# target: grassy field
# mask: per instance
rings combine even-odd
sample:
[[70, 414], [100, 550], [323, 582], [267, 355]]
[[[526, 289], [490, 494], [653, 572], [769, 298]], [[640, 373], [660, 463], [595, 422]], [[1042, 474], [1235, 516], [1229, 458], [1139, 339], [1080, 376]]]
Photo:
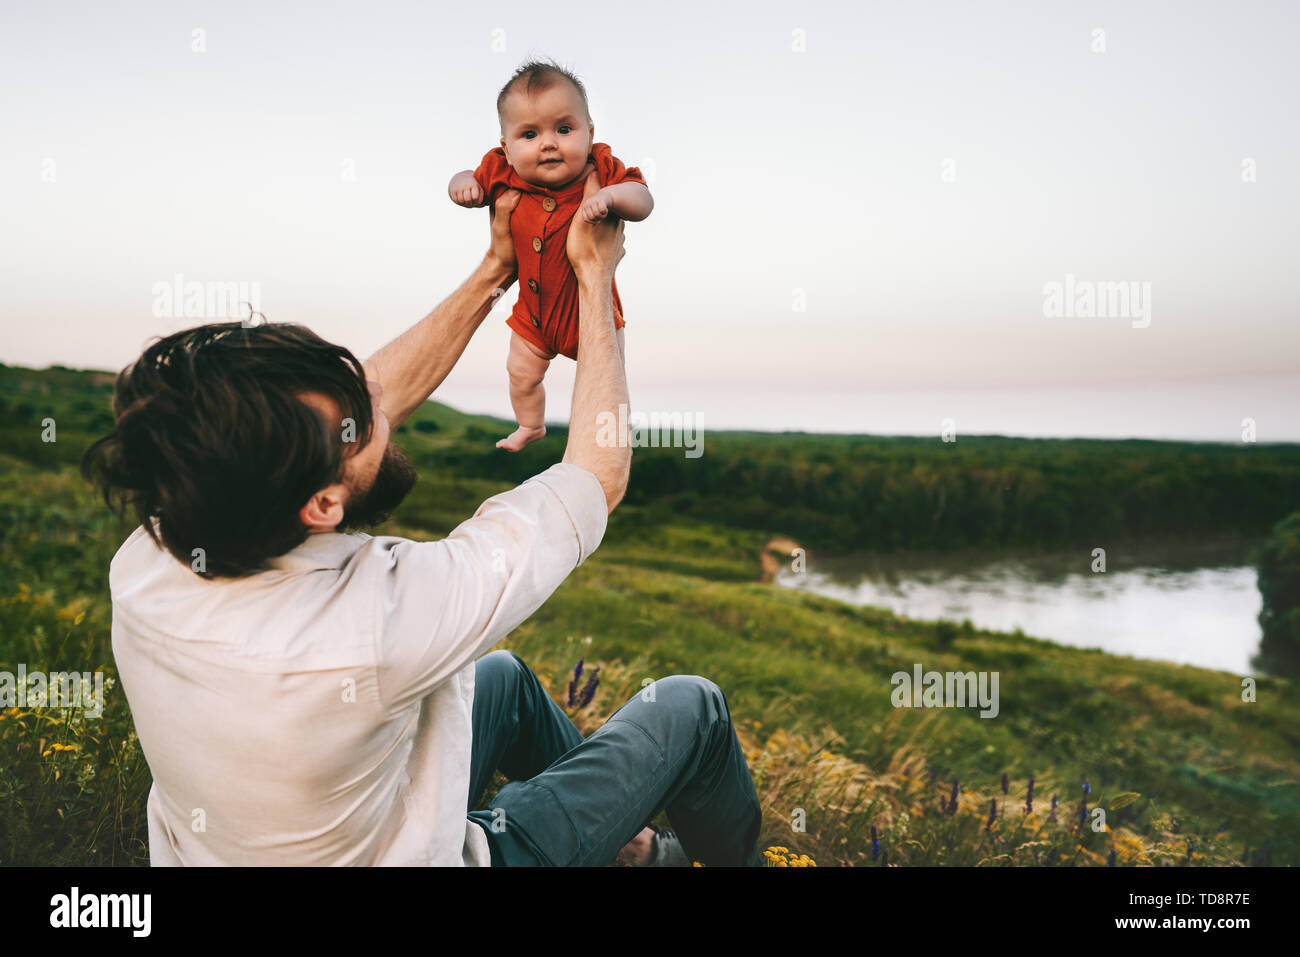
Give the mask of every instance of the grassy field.
[[[592, 703], [570, 712], [589, 733], [649, 679], [675, 673], [701, 673], [724, 688], [764, 804], [763, 844], [810, 856], [818, 865], [1017, 864], [1133, 865], [1293, 864], [1300, 861], [1300, 710], [1291, 681], [1258, 677], [1255, 702], [1244, 702], [1240, 676], [1077, 649], [950, 622], [922, 622], [756, 583], [765, 532], [631, 504], [616, 511], [603, 545], [540, 610], [502, 644], [522, 655], [561, 701], [575, 662], [602, 669]], [[82, 449], [104, 426], [111, 375], [0, 369], [0, 397], [7, 410], [0, 438], [0, 671], [104, 670], [109, 677], [104, 715], [91, 720], [75, 709], [11, 707], [0, 714], [0, 864], [146, 864], [145, 800], [150, 779], [112, 663], [106, 569], [127, 529], [95, 500], [74, 469]], [[432, 539], [446, 534], [488, 496], [514, 482], [456, 474], [438, 462], [505, 433], [503, 424], [427, 402], [397, 437], [421, 467], [422, 481], [381, 533]], [[1001, 714], [982, 720], [974, 710], [894, 708], [889, 675], [919, 663], [928, 671], [998, 671]], [[560, 439], [551, 437], [525, 451], [537, 471], [559, 458]], [[57, 421], [57, 441], [41, 442], [42, 419]], [[1107, 811], [1104, 831], [1090, 826], [1097, 807]]]

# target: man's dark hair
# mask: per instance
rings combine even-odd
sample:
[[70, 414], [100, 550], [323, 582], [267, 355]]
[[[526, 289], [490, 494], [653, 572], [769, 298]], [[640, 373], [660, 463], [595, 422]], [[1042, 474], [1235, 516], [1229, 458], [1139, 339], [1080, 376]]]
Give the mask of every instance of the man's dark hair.
[[[117, 377], [114, 398], [115, 430], [89, 447], [81, 463], [82, 474], [99, 488], [109, 506], [123, 514], [129, 506], [154, 541], [205, 577], [238, 577], [263, 569], [267, 559], [284, 554], [303, 542], [309, 533], [297, 513], [317, 490], [343, 480], [346, 458], [369, 442], [373, 426], [371, 401], [363, 367], [349, 350], [325, 341], [304, 326], [283, 323], [248, 326], [231, 321], [200, 326], [159, 339]], [[308, 392], [329, 396], [339, 407], [340, 422], [331, 422], [296, 396]], [[343, 436], [343, 420], [352, 418], [356, 435]], [[204, 571], [195, 567], [195, 548], [202, 548]]]
[[575, 87], [581, 98], [589, 126], [592, 122], [585, 87], [576, 75], [549, 58], [545, 61], [535, 59], [529, 60], [519, 67], [501, 90], [497, 99], [497, 111], [500, 119], [506, 97], [516, 88], [527, 95], [546, 90], [558, 82], [569, 82]]

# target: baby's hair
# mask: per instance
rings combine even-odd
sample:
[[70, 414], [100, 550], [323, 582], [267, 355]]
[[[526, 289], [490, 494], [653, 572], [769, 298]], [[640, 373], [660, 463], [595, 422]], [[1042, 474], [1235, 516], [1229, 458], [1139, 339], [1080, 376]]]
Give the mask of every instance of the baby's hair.
[[575, 87], [582, 100], [588, 124], [592, 122], [585, 88], [577, 76], [550, 58], [544, 60], [531, 59], [520, 66], [501, 90], [497, 99], [497, 110], [500, 118], [506, 98], [513, 89], [520, 88], [528, 95], [549, 89], [557, 82], [567, 81]]

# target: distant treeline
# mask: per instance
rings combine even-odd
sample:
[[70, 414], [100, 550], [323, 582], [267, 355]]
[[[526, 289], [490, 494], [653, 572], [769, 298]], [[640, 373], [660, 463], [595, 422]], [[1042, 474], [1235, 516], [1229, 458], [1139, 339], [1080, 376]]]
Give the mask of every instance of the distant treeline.
[[[1300, 505], [1300, 445], [1187, 443], [1140, 440], [1053, 440], [964, 435], [949, 444], [933, 438], [734, 432], [706, 434], [701, 456], [687, 459], [682, 448], [636, 448], [626, 503], [645, 507], [645, 521], [665, 512], [794, 538], [810, 547], [838, 550], [1017, 545], [1070, 545], [1147, 537], [1233, 532], [1261, 536]], [[73, 464], [90, 440], [111, 428], [111, 375], [56, 368], [39, 371], [0, 366], [0, 451], [46, 465]], [[456, 476], [518, 483], [561, 459], [565, 429], [550, 426], [547, 437], [514, 456], [493, 447], [514, 425], [461, 414], [427, 402], [397, 436], [421, 470], [439, 469]], [[48, 415], [58, 419], [58, 444], [42, 443], [41, 421]]]
[[[626, 502], [740, 527], [789, 535], [808, 545], [837, 550], [1016, 545], [1060, 545], [1091, 541], [1228, 532], [1264, 535], [1273, 524], [1300, 505], [1300, 445], [1186, 443], [1139, 440], [1054, 440], [975, 436], [946, 443], [937, 438], [840, 436], [794, 433], [709, 433], [701, 457], [685, 458], [682, 449], [636, 448]], [[536, 462], [481, 448], [486, 433], [468, 447], [442, 451], [436, 458], [456, 472], [519, 481], [536, 472]]]

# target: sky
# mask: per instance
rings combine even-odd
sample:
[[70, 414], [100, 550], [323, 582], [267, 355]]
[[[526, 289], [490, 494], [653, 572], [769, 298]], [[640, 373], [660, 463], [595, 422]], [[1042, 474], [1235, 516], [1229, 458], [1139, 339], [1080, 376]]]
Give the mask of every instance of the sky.
[[[947, 418], [958, 432], [1240, 440], [1248, 419], [1258, 441], [1300, 441], [1300, 181], [1298, 9], [1287, 3], [862, 3], [459, 4], [340, 2], [330, 4], [7, 2], [0, 8], [0, 362], [120, 370], [155, 336], [225, 316], [168, 315], [157, 299], [159, 283], [245, 284], [271, 322], [300, 322], [365, 357], [425, 315], [468, 276], [487, 248], [489, 213], [452, 204], [446, 182], [498, 144], [495, 95], [517, 66], [533, 55], [555, 58], [587, 86], [596, 138], [646, 175], [657, 205], [648, 220], [629, 224], [617, 281], [625, 311], [629, 388], [634, 410], [691, 413], [703, 427], [939, 434]], [[513, 288], [490, 315], [435, 398], [466, 410], [510, 416], [505, 366]], [[548, 421], [566, 420], [575, 365], [560, 356], [547, 374]]]

